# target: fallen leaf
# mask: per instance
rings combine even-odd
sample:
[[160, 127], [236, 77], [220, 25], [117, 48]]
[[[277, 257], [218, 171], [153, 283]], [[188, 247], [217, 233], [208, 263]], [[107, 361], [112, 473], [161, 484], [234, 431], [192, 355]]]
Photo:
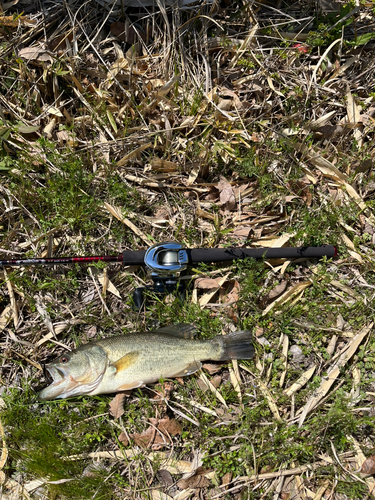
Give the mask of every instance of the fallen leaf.
[[151, 498], [151, 500], [173, 500], [173, 497], [170, 496], [163, 492], [159, 490], [150, 490], [150, 491], [147, 496], [148, 497], [141, 497], [144, 498]]
[[206, 376], [203, 372], [204, 371], [200, 371], [199, 378], [208, 386], [210, 390], [223, 405], [227, 408], [228, 406], [224, 398], [223, 397], [220, 393], [214, 386], [212, 383]]
[[221, 365], [219, 365], [208, 363], [204, 363], [202, 366], [210, 375], [214, 374], [221, 370]]
[[177, 485], [180, 489], [197, 488], [201, 488], [209, 486], [210, 482], [204, 475], [210, 472], [210, 470], [205, 469], [202, 467], [198, 467], [194, 475], [186, 479], [182, 479], [178, 481]]
[[123, 217], [120, 207], [114, 207], [107, 203], [104, 203], [104, 207], [115, 217], [124, 224], [128, 227], [139, 237], [145, 242], [146, 242], [148, 246], [150, 242], [147, 236], [140, 230], [129, 220], [125, 217]]
[[123, 443], [124, 446], [126, 446], [130, 443], [129, 442], [128, 438], [125, 432], [120, 432], [122, 433], [118, 436], [118, 440]]
[[330, 125], [328, 124], [321, 127], [314, 129], [314, 138], [318, 140], [320, 139], [331, 140], [343, 138], [342, 137], [344, 129], [343, 126], [339, 125]]
[[308, 287], [312, 284], [312, 281], [307, 281], [301, 282], [293, 286], [287, 291], [281, 295], [263, 310], [262, 316], [264, 316], [272, 309], [278, 304], [280, 305], [285, 303], [289, 301], [297, 295], [301, 293]]
[[306, 202], [307, 206], [311, 206], [312, 200], [312, 194], [308, 186], [302, 179], [297, 180], [297, 179], [288, 182], [288, 186], [291, 190], [294, 193], [299, 197], [303, 199]]
[[220, 202], [224, 209], [230, 211], [234, 210], [236, 206], [236, 201], [233, 189], [229, 182], [222, 176], [221, 179], [217, 186], [217, 187], [220, 192]]
[[239, 283], [235, 279], [231, 279], [226, 282], [220, 289], [220, 301], [224, 304], [229, 304], [236, 303], [239, 299], [240, 291], [240, 287]]
[[[136, 445], [145, 448], [149, 447], [154, 441], [156, 444], [160, 444], [160, 436], [158, 435], [156, 439], [156, 430], [154, 427], [150, 427], [141, 433], [137, 433], [131, 434], [132, 439], [133, 438]], [[162, 439], [162, 443], [164, 444], [164, 440]], [[165, 441], [165, 444], [167, 444], [167, 441]], [[157, 446], [155, 449], [159, 449]]]
[[66, 49], [67, 45], [67, 40], [70, 44], [73, 40], [73, 34], [72, 32], [67, 34], [65, 33], [56, 37], [51, 40], [48, 41], [48, 47], [52, 52], [58, 50], [62, 51], [62, 49]]
[[375, 455], [370, 455], [363, 463], [360, 472], [364, 474], [368, 474], [372, 475], [375, 474]]
[[[175, 418], [169, 419], [169, 417], [165, 418], [160, 420], [155, 419], [158, 423], [156, 423], [156, 424], [161, 431], [166, 434], [169, 434], [173, 436], [180, 434], [181, 434], [182, 430], [182, 426], [181, 425]], [[150, 421], [154, 420], [154, 419], [150, 419]]]
[[251, 229], [251, 227], [249, 226], [239, 226], [234, 230], [233, 235], [234, 237], [243, 242], [244, 242], [248, 239]]
[[222, 478], [221, 483], [222, 481], [222, 487], [223, 485], [225, 490], [226, 489], [228, 488], [224, 486], [228, 485], [231, 482], [233, 474], [232, 472], [227, 472]]
[[227, 275], [221, 278], [217, 278], [216, 285], [215, 287], [211, 288], [206, 292], [199, 298], [199, 305], [202, 307], [206, 306], [213, 298], [215, 295], [220, 289], [228, 279], [229, 273]]
[[218, 279], [206, 278], [197, 278], [195, 281], [195, 288], [197, 288], [205, 290], [210, 290], [219, 286]]
[[6, 306], [0, 315], [0, 331], [2, 331], [7, 325], [11, 319], [13, 315], [13, 314], [12, 306], [10, 305], [7, 306]]
[[150, 447], [154, 450], [160, 449], [165, 445], [170, 443], [170, 436], [181, 434], [182, 430], [181, 424], [175, 419], [169, 419], [169, 417], [165, 417], [164, 419], [150, 418], [151, 426], [140, 434], [138, 432], [131, 435], [137, 445], [145, 448]]
[[165, 381], [165, 382], [161, 384], [157, 384], [154, 388], [157, 392], [157, 394], [155, 394], [154, 399], [161, 399], [159, 398], [166, 399], [170, 399], [171, 394], [174, 388], [174, 386], [173, 382], [169, 381]]
[[169, 471], [164, 469], [160, 469], [157, 473], [161, 480], [165, 488], [172, 486], [174, 482], [172, 476]]
[[268, 294], [263, 297], [261, 297], [260, 302], [261, 307], [265, 307], [266, 305], [270, 303], [282, 294], [285, 290], [287, 286], [288, 282], [286, 281], [282, 281], [282, 282], [275, 286]]
[[115, 418], [117, 418], [121, 417], [124, 413], [125, 412], [124, 408], [124, 404], [125, 394], [121, 393], [118, 393], [110, 403], [109, 407], [109, 411], [111, 415]]
[[360, 344], [372, 329], [374, 324], [373, 322], [368, 325], [366, 325], [348, 342], [347, 346], [339, 355], [338, 359], [331, 366], [326, 375], [322, 379], [320, 386], [316, 389], [305, 405], [302, 409], [302, 413], [299, 419], [299, 427], [301, 427], [308, 413], [310, 413], [324, 397], [335, 382], [339, 375], [340, 371], [355, 353]]
[[203, 391], [201, 392], [206, 392], [209, 388], [207, 384], [203, 381], [201, 379], [197, 379], [197, 383], [198, 387]]
[[44, 49], [40, 47], [26, 47], [24, 48], [19, 50], [18, 56], [22, 58], [28, 60], [32, 60], [44, 62], [53, 62], [53, 58], [49, 53], [49, 52]]
[[160, 172], [166, 173], [179, 171], [180, 167], [177, 163], [169, 161], [155, 157], [155, 158], [152, 159], [150, 163], [153, 170]]
[[[29, 19], [28, 17], [24, 16], [17, 16], [17, 20], [16, 18], [15, 20], [13, 16], [0, 16], [0, 25], [3, 26], [10, 28], [17, 28], [21, 25], [22, 26], [34, 26], [39, 22], [35, 19]], [[2, 7], [5, 9], [5, 3]]]

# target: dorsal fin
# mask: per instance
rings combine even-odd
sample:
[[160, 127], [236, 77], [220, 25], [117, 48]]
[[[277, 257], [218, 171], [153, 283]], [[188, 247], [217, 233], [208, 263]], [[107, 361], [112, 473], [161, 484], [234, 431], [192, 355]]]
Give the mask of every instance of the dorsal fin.
[[179, 323], [177, 324], [168, 326], [160, 328], [154, 331], [156, 333], [162, 333], [182, 338], [189, 339], [193, 339], [196, 333], [196, 329], [194, 325], [187, 323]]
[[110, 364], [116, 369], [116, 374], [128, 368], [136, 362], [139, 356], [139, 352], [135, 351], [134, 352], [130, 352], [125, 355], [119, 359], [115, 362]]

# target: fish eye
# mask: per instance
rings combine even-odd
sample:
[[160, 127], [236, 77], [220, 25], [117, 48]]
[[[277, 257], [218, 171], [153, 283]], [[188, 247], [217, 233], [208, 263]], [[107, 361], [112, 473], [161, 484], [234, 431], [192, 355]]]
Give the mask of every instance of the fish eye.
[[69, 360], [68, 356], [64, 355], [60, 358], [60, 362], [63, 364], [66, 364]]

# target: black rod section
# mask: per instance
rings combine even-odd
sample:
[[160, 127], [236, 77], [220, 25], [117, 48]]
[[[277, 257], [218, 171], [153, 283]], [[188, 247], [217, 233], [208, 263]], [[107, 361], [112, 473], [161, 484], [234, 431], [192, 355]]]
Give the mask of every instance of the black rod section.
[[187, 250], [190, 263], [196, 263], [200, 262], [209, 263], [238, 260], [239, 259], [252, 258], [257, 259], [268, 258], [285, 258], [289, 259], [300, 258], [320, 258], [325, 256], [329, 258], [334, 257], [337, 253], [336, 248], [332, 245], [325, 245], [318, 247], [299, 247], [261, 248], [225, 248], [203, 249], [195, 249]]

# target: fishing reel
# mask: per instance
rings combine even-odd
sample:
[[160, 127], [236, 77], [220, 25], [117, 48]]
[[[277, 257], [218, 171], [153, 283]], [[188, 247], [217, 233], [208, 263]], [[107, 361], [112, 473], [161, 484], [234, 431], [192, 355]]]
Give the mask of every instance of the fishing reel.
[[182, 271], [186, 270], [189, 263], [189, 259], [187, 251], [183, 249], [181, 244], [174, 242], [165, 242], [151, 246], [146, 252], [144, 258], [144, 264], [151, 272], [151, 278], [154, 284], [148, 286], [136, 288], [133, 293], [133, 300], [135, 309], [139, 310], [143, 307], [145, 300], [145, 292], [149, 291], [159, 296], [167, 295], [176, 292], [182, 302], [185, 297], [185, 288], [179, 278]]

